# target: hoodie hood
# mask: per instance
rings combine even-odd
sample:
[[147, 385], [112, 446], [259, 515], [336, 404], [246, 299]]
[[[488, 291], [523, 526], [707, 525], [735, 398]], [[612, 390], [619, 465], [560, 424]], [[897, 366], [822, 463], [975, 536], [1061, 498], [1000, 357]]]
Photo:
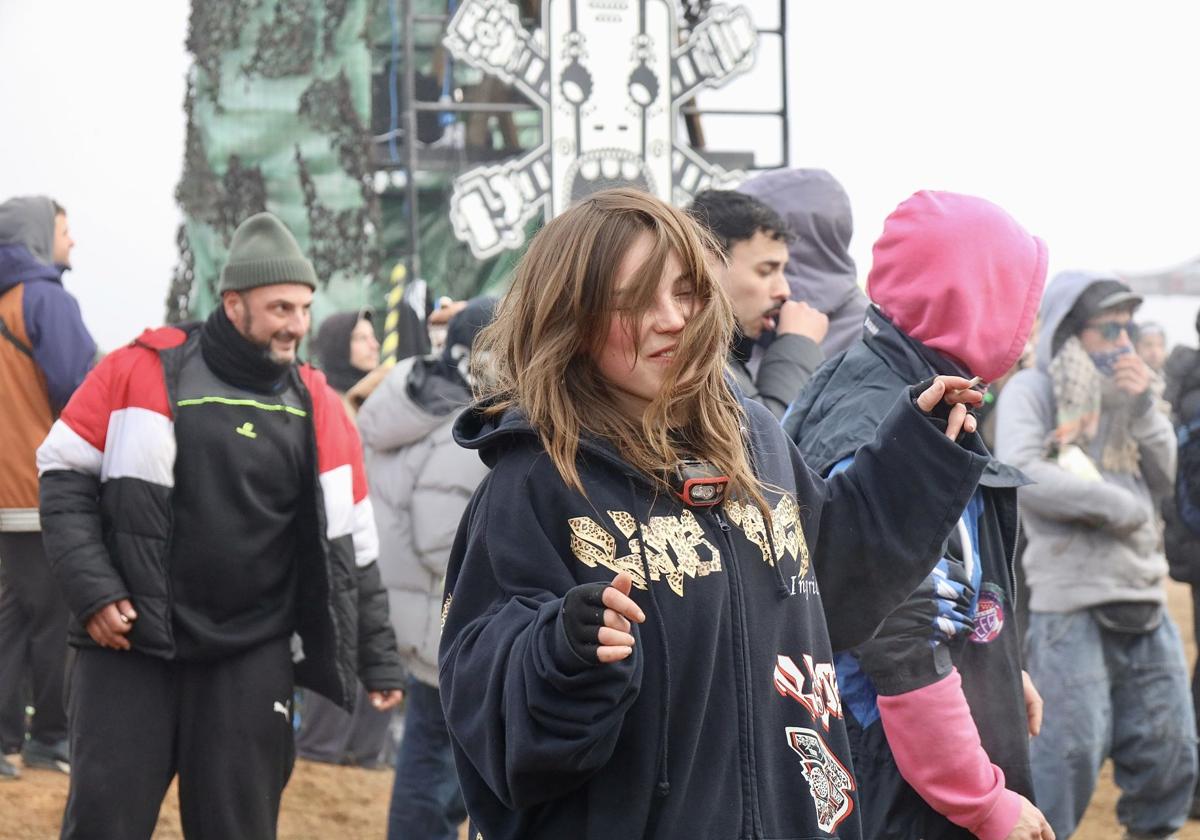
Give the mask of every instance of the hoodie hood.
[[868, 277], [868, 295], [903, 333], [932, 349], [961, 362], [972, 373], [991, 383], [1015, 365], [1030, 335], [1045, 281], [1048, 253], [1042, 240], [1027, 233], [1003, 208], [981, 198], [945, 192], [920, 191], [901, 204], [885, 221], [883, 233], [874, 246], [872, 268]]
[[17, 284], [37, 280], [60, 281], [62, 270], [52, 263], [52, 255], [54, 224], [54, 204], [49, 198], [37, 196], [11, 199], [0, 205], [0, 294]]
[[1041, 305], [1039, 334], [1036, 349], [1036, 363], [1039, 370], [1048, 371], [1053, 355], [1055, 334], [1080, 297], [1087, 288], [1098, 281], [1116, 280], [1111, 274], [1081, 271], [1065, 271], [1056, 275], [1046, 289], [1044, 298]]
[[350, 361], [350, 348], [351, 336], [360, 319], [371, 320], [363, 311], [355, 310], [335, 313], [325, 318], [312, 344], [312, 350], [318, 361], [320, 369], [324, 372], [330, 385], [337, 391], [344, 394], [368, 372], [353, 366]]
[[470, 389], [469, 363], [474, 343], [480, 332], [490, 324], [494, 317], [498, 301], [497, 297], [484, 295], [473, 298], [449, 321], [442, 354], [436, 360], [434, 374], [446, 380], [459, 383], [463, 388]]
[[452, 375], [446, 376], [439, 357], [413, 357], [409, 366], [405, 389], [408, 396], [427, 415], [444, 419], [447, 414], [464, 408], [472, 402], [472, 392], [456, 368], [452, 369]]
[[494, 468], [498, 458], [500, 445], [504, 443], [514, 443], [524, 439], [533, 442], [538, 440], [537, 433], [522, 414], [511, 409], [499, 416], [484, 413], [485, 404], [477, 404], [471, 406], [456, 419], [453, 431], [455, 442], [461, 447], [478, 451], [481, 459], [490, 468]]
[[53, 245], [55, 216], [53, 200], [43, 196], [15, 197], [0, 205], [0, 245], [16, 244], [25, 246], [37, 261], [48, 266], [53, 266]]
[[[454, 423], [454, 440], [462, 447], [479, 451], [480, 457], [488, 467], [493, 468], [504, 449], [526, 442], [541, 447], [540, 436], [521, 411], [511, 409], [498, 416], [485, 414], [486, 404], [476, 403], [461, 413]], [[632, 478], [647, 484], [647, 479], [624, 461], [614, 448], [601, 441], [583, 436], [579, 443], [580, 450], [599, 456]]]
[[847, 298], [858, 291], [856, 266], [848, 251], [854, 226], [849, 198], [841, 184], [827, 171], [820, 169], [781, 169], [762, 174], [741, 185], [738, 191], [762, 200], [782, 217], [793, 237], [789, 247], [789, 261], [785, 271], [794, 299], [803, 300], [824, 313], [836, 310]]

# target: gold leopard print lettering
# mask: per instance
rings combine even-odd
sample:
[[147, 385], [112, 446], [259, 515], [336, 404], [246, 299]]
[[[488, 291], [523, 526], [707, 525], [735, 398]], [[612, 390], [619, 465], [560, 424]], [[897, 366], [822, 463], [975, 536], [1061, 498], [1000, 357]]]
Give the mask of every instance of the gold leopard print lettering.
[[[685, 508], [679, 516], [654, 516], [641, 525], [628, 511], [606, 511], [616, 531], [616, 535], [590, 517], [574, 517], [569, 520], [571, 551], [577, 559], [589, 568], [604, 567], [616, 573], [627, 572], [638, 589], [647, 589], [646, 568], [651, 582], [664, 580], [676, 595], [683, 597], [686, 578], [696, 579], [722, 571], [720, 550], [708, 539], [692, 511]], [[768, 540], [765, 522], [758, 508], [733, 500], [727, 501], [724, 506], [727, 517], [760, 551], [764, 561], [771, 567], [789, 555], [798, 563], [798, 578], [806, 576], [810, 567], [810, 555], [802, 530], [797, 504], [792, 496], [786, 494], [773, 510], [771, 535]], [[643, 567], [640, 540], [644, 540], [646, 560]], [[618, 551], [619, 540], [625, 547]]]
[[[772, 512], [771, 540], [767, 539], [766, 527], [759, 508], [733, 500], [727, 501], [724, 506], [730, 522], [740, 528], [748, 540], [760, 549], [764, 562], [772, 566], [789, 554], [799, 565], [798, 577], [803, 578], [809, 570], [810, 557], [799, 516], [798, 507], [792, 495], [784, 495]], [[772, 541], [775, 549], [775, 556], [771, 551]]]
[[[700, 524], [690, 510], [685, 510], [678, 516], [656, 516], [640, 526], [641, 537], [645, 542], [645, 552], [650, 581], [664, 580], [676, 595], [683, 596], [685, 578], [696, 579], [722, 570], [720, 550], [707, 539]], [[608, 511], [608, 516], [626, 543], [626, 552], [618, 554], [616, 537], [589, 517], [574, 517], [569, 520], [571, 549], [576, 558], [590, 568], [599, 566], [631, 575], [634, 587], [647, 589], [646, 575], [642, 563], [642, 546], [637, 535], [639, 530], [637, 520], [626, 511]]]

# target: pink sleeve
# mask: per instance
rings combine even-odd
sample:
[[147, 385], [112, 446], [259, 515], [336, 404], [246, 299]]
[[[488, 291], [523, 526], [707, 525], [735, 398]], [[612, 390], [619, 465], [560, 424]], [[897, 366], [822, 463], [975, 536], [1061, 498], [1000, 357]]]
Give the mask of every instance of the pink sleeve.
[[977, 729], [964, 696], [959, 672], [955, 669], [942, 680], [916, 690], [898, 695], [878, 696], [878, 705], [885, 733], [901, 775], [928, 804], [952, 822], [967, 829], [983, 840], [1004, 840], [1016, 825], [1021, 807], [1020, 795], [1006, 789], [1003, 771], [991, 763], [981, 744]]

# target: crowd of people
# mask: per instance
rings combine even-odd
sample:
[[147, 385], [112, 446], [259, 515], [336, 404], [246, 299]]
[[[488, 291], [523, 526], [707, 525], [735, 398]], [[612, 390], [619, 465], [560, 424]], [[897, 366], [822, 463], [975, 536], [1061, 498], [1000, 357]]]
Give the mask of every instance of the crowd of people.
[[632, 188], [586, 196], [535, 234], [504, 292], [417, 312], [413, 355], [382, 365], [373, 312], [358, 309], [327, 316], [302, 352], [320, 279], [290, 230], [269, 212], [247, 218], [235, 232], [219, 282], [220, 304], [201, 322], [154, 328], [100, 355], [60, 277], [71, 265], [67, 211], [48, 197], [14, 198], [0, 205], [0, 399], [6, 409], [0, 480], [0, 778], [19, 780], [23, 768], [70, 774], [62, 837], [149, 838], [174, 777], [187, 838], [273, 837], [294, 759], [396, 769], [387, 823], [390, 840], [452, 840], [469, 819], [471, 838], [805, 838], [1049, 840], [1075, 834], [1105, 760], [1112, 759], [1125, 840], [1172, 837], [1199, 810], [1196, 724], [1200, 696], [1164, 600], [1167, 574], [1200, 590], [1200, 350], [1168, 347], [1163, 327], [1134, 319], [1143, 299], [1112, 273], [1071, 271], [1047, 281], [1048, 246], [992, 201], [924, 190], [901, 202], [884, 223], [863, 287], [850, 254], [850, 199], [828, 171], [787, 169], [757, 175], [735, 190], [705, 190], [680, 209]]

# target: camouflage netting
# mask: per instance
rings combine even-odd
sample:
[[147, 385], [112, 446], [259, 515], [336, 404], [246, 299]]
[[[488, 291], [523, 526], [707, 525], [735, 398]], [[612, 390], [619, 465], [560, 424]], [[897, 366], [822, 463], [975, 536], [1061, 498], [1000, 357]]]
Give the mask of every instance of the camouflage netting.
[[[184, 171], [176, 193], [186, 219], [178, 234], [180, 256], [166, 304], [169, 322], [204, 317], [216, 303], [216, 285], [234, 228], [248, 216], [264, 209], [274, 212], [291, 228], [314, 263], [321, 282], [314, 308], [315, 323], [332, 311], [364, 306], [383, 310], [394, 265], [410, 258], [403, 121], [402, 10], [401, 0], [193, 0], [187, 47], [194, 57], [185, 105], [188, 121]], [[488, 261], [475, 260], [468, 246], [455, 238], [448, 214], [454, 176], [484, 161], [500, 161], [537, 146], [541, 139], [541, 113], [453, 115], [425, 112], [418, 116], [418, 221], [421, 274], [432, 296], [462, 297], [503, 288], [520, 253], [510, 251]], [[454, 91], [468, 101], [522, 102], [521, 95], [460, 63], [450, 64], [440, 42], [445, 28], [427, 22], [414, 29], [418, 100], [436, 101]], [[412, 0], [415, 15], [446, 14], [447, 0]], [[702, 17], [709, 0], [680, 0], [681, 21]], [[518, 5], [528, 28], [539, 26], [539, 0], [519, 0]], [[541, 220], [529, 224], [530, 235]]]
[[180, 257], [167, 302], [168, 321], [204, 317], [216, 303], [216, 285], [233, 231], [247, 216], [266, 209], [276, 214], [289, 226], [313, 261], [320, 281], [313, 316], [318, 321], [329, 312], [362, 306], [382, 306], [386, 288], [373, 280], [381, 274], [377, 232], [381, 209], [373, 188], [369, 127], [371, 58], [367, 35], [371, 0], [193, 0], [187, 46], [194, 57], [185, 104], [188, 123], [183, 176], [175, 193], [186, 217], [178, 237]]
[[[480, 154], [492, 157], [504, 154], [502, 139], [490, 136], [496, 117], [424, 113], [418, 115], [418, 169], [416, 178], [421, 276], [427, 283], [432, 297], [466, 298], [484, 291], [497, 291], [504, 286], [519, 254], [506, 254], [483, 262], [475, 258], [466, 244], [455, 238], [448, 213], [454, 176], [475, 165]], [[391, 64], [403, 36], [400, 0], [375, 0], [370, 29], [374, 86], [372, 131], [381, 138], [403, 127], [403, 66]], [[417, 99], [435, 102], [452, 88], [473, 90], [483, 76], [463, 65], [453, 66], [453, 83], [446, 83], [446, 56], [440, 45], [445, 27], [427, 23], [414, 28]], [[386, 264], [402, 260], [410, 253], [407, 198], [403, 178], [379, 178], [382, 213], [381, 244]], [[402, 138], [394, 143], [378, 142], [376, 158], [383, 173], [404, 172], [406, 153]], [[444, 0], [412, 0], [414, 15], [445, 15], [449, 4]], [[476, 144], [469, 152], [462, 146], [468, 124], [488, 123], [489, 129], [483, 131], [485, 149]], [[521, 145], [530, 148], [539, 141], [540, 114], [513, 117], [516, 123], [532, 127], [533, 137], [521, 139]], [[390, 96], [389, 72], [396, 72], [396, 100]], [[488, 91], [492, 100], [506, 101], [506, 91]], [[515, 155], [521, 151], [515, 147], [506, 153]]]

